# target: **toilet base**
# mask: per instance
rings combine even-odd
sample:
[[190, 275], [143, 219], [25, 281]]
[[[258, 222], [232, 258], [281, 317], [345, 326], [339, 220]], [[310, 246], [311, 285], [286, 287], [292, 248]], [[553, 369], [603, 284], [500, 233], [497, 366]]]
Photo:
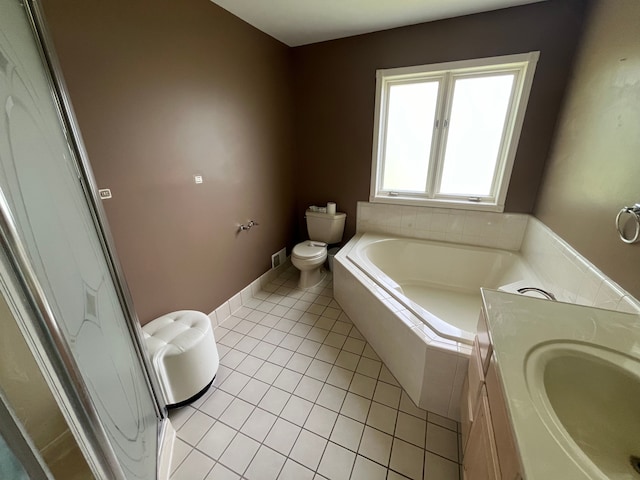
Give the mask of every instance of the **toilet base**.
[[298, 288], [303, 289], [311, 288], [317, 285], [324, 280], [327, 274], [326, 270], [321, 266], [315, 269], [307, 270], [300, 270], [300, 278], [298, 284]]

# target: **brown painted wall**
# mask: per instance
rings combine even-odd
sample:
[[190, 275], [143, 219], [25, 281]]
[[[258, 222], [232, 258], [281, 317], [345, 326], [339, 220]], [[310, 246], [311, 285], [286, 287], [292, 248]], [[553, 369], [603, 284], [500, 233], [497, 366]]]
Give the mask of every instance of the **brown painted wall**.
[[615, 215], [624, 206], [640, 202], [640, 28], [640, 3], [636, 0], [599, 0], [595, 5], [589, 21], [557, 133], [557, 137], [548, 165], [534, 214], [589, 259], [606, 274], [637, 298], [640, 297], [640, 244], [626, 245], [618, 238], [614, 225]]
[[506, 203], [506, 210], [512, 212], [530, 212], [533, 207], [580, 33], [586, 4], [584, 0], [573, 1], [556, 0], [423, 24], [294, 48], [297, 142], [297, 193], [299, 236], [304, 236], [303, 211], [309, 205], [337, 201], [339, 210], [348, 213], [345, 240], [355, 232], [356, 201], [368, 199], [369, 194], [374, 114], [375, 69], [425, 64], [526, 52], [536, 50], [541, 52]]
[[[368, 199], [372, 147], [375, 69], [541, 50], [541, 54], [507, 199], [507, 211], [527, 212], [532, 210], [583, 20], [586, 2], [579, 0], [559, 0], [390, 30], [290, 49], [206, 0], [83, 2], [50, 0], [45, 9], [99, 187], [112, 189], [114, 196], [105, 206], [120, 258], [142, 323], [170, 310], [193, 308], [208, 312], [268, 269], [270, 255], [285, 245], [291, 246], [294, 235], [304, 236], [303, 208], [331, 200], [349, 214], [345, 240], [355, 232], [356, 201]], [[261, 226], [237, 236], [236, 226], [252, 218]], [[194, 173], [205, 176], [203, 185], [193, 184]]]
[[[107, 2], [64, 0], [44, 2], [49, 24], [99, 188], [111, 188], [114, 197], [104, 203], [117, 248], [142, 324], [167, 311], [185, 308], [209, 312], [270, 268], [270, 255], [291, 242], [294, 219], [294, 197], [291, 160], [292, 133], [291, 58], [290, 49], [206, 0], [112, 0]], [[236, 236], [237, 224], [256, 219], [260, 226]], [[193, 174], [204, 175], [204, 184], [194, 185]]]

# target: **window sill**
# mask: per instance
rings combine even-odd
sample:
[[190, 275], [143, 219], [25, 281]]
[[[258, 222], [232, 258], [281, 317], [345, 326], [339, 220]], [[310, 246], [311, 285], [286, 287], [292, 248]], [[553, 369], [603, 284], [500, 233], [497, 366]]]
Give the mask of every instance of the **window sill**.
[[369, 202], [374, 203], [413, 206], [420, 206], [440, 208], [478, 211], [497, 212], [503, 213], [504, 209], [504, 205], [500, 205], [493, 203], [489, 203], [455, 200], [430, 199], [396, 196], [397, 197], [382, 196], [370, 197]]

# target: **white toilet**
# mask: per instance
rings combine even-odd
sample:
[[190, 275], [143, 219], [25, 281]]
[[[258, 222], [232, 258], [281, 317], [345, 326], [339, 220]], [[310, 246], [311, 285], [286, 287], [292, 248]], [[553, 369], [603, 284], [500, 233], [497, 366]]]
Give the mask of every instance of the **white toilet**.
[[301, 271], [298, 287], [302, 289], [313, 287], [322, 281], [326, 275], [323, 265], [327, 258], [327, 245], [338, 243], [342, 240], [346, 217], [346, 213], [337, 213], [333, 214], [313, 212], [307, 209], [305, 216], [308, 234], [310, 239], [296, 245], [293, 249], [291, 257], [292, 264]]

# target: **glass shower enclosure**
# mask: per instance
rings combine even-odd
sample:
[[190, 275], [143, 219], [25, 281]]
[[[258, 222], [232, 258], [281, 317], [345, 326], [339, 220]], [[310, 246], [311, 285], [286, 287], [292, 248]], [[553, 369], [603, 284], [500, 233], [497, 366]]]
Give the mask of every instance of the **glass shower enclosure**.
[[159, 474], [158, 457], [167, 428], [166, 409], [147, 359], [139, 325], [114, 251], [97, 190], [56, 59], [51, 48], [41, 9], [37, 1], [0, 0], [0, 243], [0, 289], [95, 477], [101, 479], [157, 479]]

